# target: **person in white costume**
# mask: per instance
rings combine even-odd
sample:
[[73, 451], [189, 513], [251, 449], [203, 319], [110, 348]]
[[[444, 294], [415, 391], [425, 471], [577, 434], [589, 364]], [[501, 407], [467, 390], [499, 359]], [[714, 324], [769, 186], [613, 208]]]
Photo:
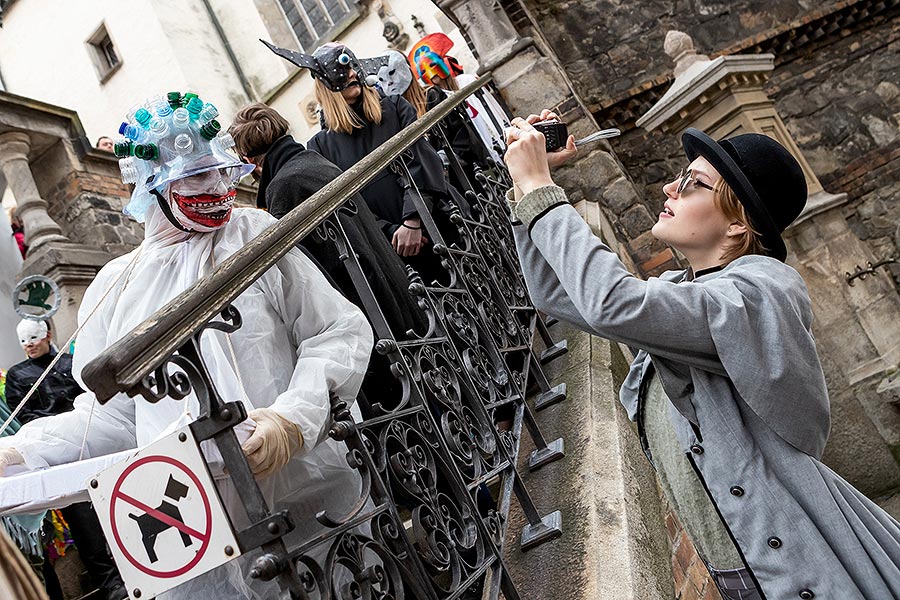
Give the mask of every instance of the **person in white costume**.
[[[351, 403], [359, 390], [373, 344], [372, 332], [362, 312], [338, 293], [304, 254], [294, 248], [233, 302], [243, 317], [243, 326], [228, 337], [224, 332], [206, 331], [200, 341], [204, 360], [223, 401], [242, 400], [248, 410], [250, 435], [242, 447], [265, 495], [275, 510], [288, 508], [297, 527], [293, 536], [307, 538], [321, 529], [313, 516], [323, 509], [337, 515], [354, 504], [360, 493], [359, 475], [347, 466], [345, 444], [329, 439], [330, 392]], [[214, 134], [219, 128], [204, 104], [205, 120], [195, 101], [188, 126], [177, 127], [184, 98], [166, 99], [156, 97], [131, 114], [122, 131], [138, 139], [116, 143], [117, 154], [139, 154], [122, 158], [123, 176], [139, 182], [126, 211], [145, 223], [145, 239], [137, 249], [106, 264], [86, 291], [79, 313], [79, 324], [98, 307], [79, 334], [72, 370], [80, 385], [84, 365], [277, 221], [262, 210], [233, 208], [236, 180], [253, 169], [226, 151], [231, 136]], [[154, 404], [120, 394], [101, 406], [89, 391], [77, 397], [73, 412], [35, 420], [0, 443], [0, 469], [18, 463], [33, 468], [79, 460], [148, 444], [160, 435], [197, 418], [199, 406], [194, 394], [180, 401], [168, 398]], [[272, 587], [247, 586], [238, 570], [249, 562], [244, 557], [159, 597], [170, 598], [265, 598], [273, 595]], [[225, 484], [221, 490], [226, 506], [232, 505], [234, 489]], [[176, 144], [191, 150], [178, 153]], [[136, 177], [128, 177], [130, 168], [138, 172]], [[219, 571], [229, 569], [229, 578]]]

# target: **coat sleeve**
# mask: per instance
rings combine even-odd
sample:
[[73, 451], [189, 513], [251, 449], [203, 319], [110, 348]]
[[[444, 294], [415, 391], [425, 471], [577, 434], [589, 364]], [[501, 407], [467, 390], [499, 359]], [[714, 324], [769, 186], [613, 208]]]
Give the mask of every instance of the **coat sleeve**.
[[[12, 412], [21, 404], [30, 387], [25, 385], [18, 373], [18, 369], [12, 367], [7, 374], [6, 386], [5, 391], [7, 404]], [[20, 423], [25, 423], [34, 419], [37, 415], [33, 415], [26, 405], [18, 414], [17, 418]]]
[[275, 277], [265, 279], [266, 292], [287, 327], [297, 348], [297, 360], [288, 389], [280, 394], [271, 407], [285, 418], [297, 424], [304, 439], [303, 453], [309, 451], [326, 438], [331, 421], [330, 398], [331, 392], [352, 405], [358, 394], [373, 346], [372, 330], [361, 311], [330, 286], [324, 277], [301, 252], [294, 248], [278, 262]]
[[[22, 455], [28, 468], [37, 468], [79, 460], [83, 440], [85, 444], [84, 457], [89, 458], [136, 447], [134, 400], [120, 393], [103, 406], [96, 402], [92, 392], [84, 392], [74, 399], [74, 410], [62, 414], [36, 419], [24, 425], [15, 435], [0, 439], [0, 447], [15, 447]], [[113, 293], [86, 324], [79, 335], [73, 360], [73, 376], [84, 387], [79, 375], [84, 366], [107, 346], [107, 325], [114, 309]], [[103, 269], [87, 289], [78, 314], [79, 324], [83, 322], [125, 264], [120, 258]]]
[[[533, 191], [547, 195], [546, 209], [537, 211], [533, 218], [523, 218], [530, 231], [520, 227], [516, 233], [517, 245], [533, 244], [555, 274], [577, 313], [595, 334], [645, 350], [652, 355], [670, 359], [720, 374], [724, 373], [711, 332], [708, 292], [703, 285], [680, 285], [658, 279], [642, 280], [630, 274], [613, 251], [596, 237], [574, 208], [569, 204], [562, 189], [554, 186]], [[527, 200], [527, 195], [516, 209], [520, 217]], [[538, 308], [549, 308], [543, 298], [535, 301]], [[542, 275], [533, 270], [528, 276], [533, 282]], [[527, 267], [533, 268], [533, 259]]]

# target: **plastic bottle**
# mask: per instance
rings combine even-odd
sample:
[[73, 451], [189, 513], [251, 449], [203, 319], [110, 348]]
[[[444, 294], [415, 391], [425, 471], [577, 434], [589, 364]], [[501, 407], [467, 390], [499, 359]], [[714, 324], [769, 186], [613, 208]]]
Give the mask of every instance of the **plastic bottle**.
[[140, 144], [134, 147], [134, 154], [137, 158], [150, 161], [158, 159], [159, 155], [159, 150], [156, 144], [149, 143], [151, 144]]
[[138, 169], [134, 157], [129, 157], [119, 159], [119, 166], [123, 183], [128, 184], [133, 184], [137, 182], [138, 178]]
[[182, 106], [182, 96], [180, 92], [175, 91], [167, 93], [167, 100], [170, 106], [173, 110], [178, 108]]
[[135, 142], [140, 143], [146, 141], [148, 137], [148, 132], [139, 126], [135, 125], [131, 125], [123, 121], [119, 128], [118, 133], [130, 139]]
[[200, 127], [200, 135], [206, 140], [210, 141], [217, 136], [221, 129], [221, 126], [218, 121], [212, 120]]
[[167, 118], [172, 115], [173, 110], [169, 103], [165, 99], [161, 97], [157, 96], [154, 100], [152, 104], [152, 108], [155, 113], [158, 117], [163, 119]]
[[154, 134], [160, 138], [165, 137], [168, 133], [169, 129], [164, 119], [155, 117], [155, 118], [150, 119], [147, 126], [149, 131]]
[[125, 121], [129, 124], [137, 124], [135, 117], [136, 113], [145, 106], [141, 103], [137, 103], [131, 107], [126, 115]]
[[197, 120], [204, 106], [202, 100], [195, 96], [189, 100], [185, 107], [189, 113], [191, 120]]
[[190, 135], [182, 133], [175, 137], [174, 144], [174, 148], [177, 154], [182, 155], [189, 154], [193, 149], [193, 141]]
[[218, 109], [214, 105], [210, 103], [206, 103], [200, 112], [198, 119], [202, 123], [207, 123], [211, 121], [216, 118], [219, 114]]
[[132, 141], [128, 139], [123, 137], [116, 141], [114, 145], [114, 153], [117, 157], [122, 158], [132, 156], [133, 152], [133, 145]]
[[184, 107], [178, 107], [173, 112], [172, 119], [173, 125], [176, 130], [183, 130], [189, 127], [190, 121], [190, 115]]
[[146, 108], [140, 107], [135, 113], [134, 118], [142, 127], [147, 128], [149, 123], [152, 118], [151, 114]]
[[235, 142], [231, 134], [223, 130], [219, 132], [219, 133], [211, 143], [216, 144], [218, 148], [224, 151], [234, 147], [235, 146]]

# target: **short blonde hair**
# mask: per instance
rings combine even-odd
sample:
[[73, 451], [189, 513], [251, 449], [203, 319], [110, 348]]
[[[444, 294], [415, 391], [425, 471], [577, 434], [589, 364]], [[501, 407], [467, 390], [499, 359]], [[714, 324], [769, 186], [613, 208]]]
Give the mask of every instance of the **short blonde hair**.
[[730, 222], [738, 222], [745, 226], [746, 230], [720, 257], [726, 264], [742, 256], [754, 254], [763, 255], [770, 255], [762, 241], [760, 233], [753, 228], [742, 204], [731, 187], [726, 183], [724, 179], [720, 179], [714, 186], [714, 204], [725, 216]]
[[237, 152], [244, 156], [253, 157], [267, 153], [276, 140], [287, 134], [290, 127], [289, 122], [273, 108], [261, 103], [252, 103], [240, 109], [235, 116], [229, 131], [234, 139]]
[[381, 105], [379, 93], [366, 85], [362, 85], [362, 111], [366, 121], [363, 121], [342, 96], [340, 92], [332, 92], [322, 81], [315, 79], [315, 97], [321, 107], [326, 129], [350, 134], [355, 129], [363, 128], [367, 123], [380, 124], [382, 117]]

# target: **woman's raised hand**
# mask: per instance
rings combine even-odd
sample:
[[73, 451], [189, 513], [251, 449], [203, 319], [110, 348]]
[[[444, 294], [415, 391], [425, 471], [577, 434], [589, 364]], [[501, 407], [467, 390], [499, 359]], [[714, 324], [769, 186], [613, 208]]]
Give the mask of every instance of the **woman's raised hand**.
[[577, 151], [574, 144], [574, 137], [570, 136], [564, 149], [547, 154], [545, 136], [534, 129], [532, 124], [540, 121], [559, 118], [555, 113], [546, 109], [539, 115], [533, 114], [524, 119], [520, 118], [513, 119], [506, 133], [507, 151], [504, 158], [513, 180], [520, 193], [524, 195], [539, 187], [554, 184], [550, 175], [550, 170], [568, 161]]

